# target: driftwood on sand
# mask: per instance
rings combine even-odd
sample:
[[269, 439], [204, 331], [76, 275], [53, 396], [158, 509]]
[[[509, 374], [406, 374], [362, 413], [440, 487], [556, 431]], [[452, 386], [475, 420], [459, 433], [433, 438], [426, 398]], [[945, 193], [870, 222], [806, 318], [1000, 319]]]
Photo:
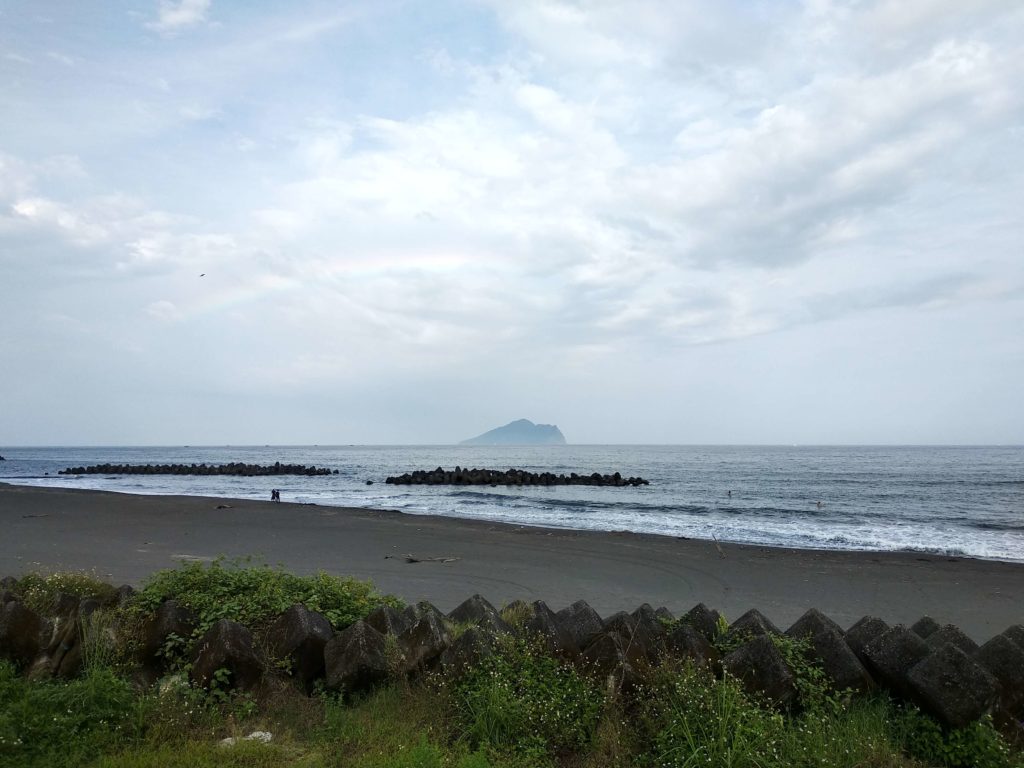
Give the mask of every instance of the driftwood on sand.
[[455, 562], [461, 558], [451, 556], [441, 557], [418, 557], [411, 554], [405, 554], [403, 555], [385, 555], [385, 559], [403, 559], [408, 563], [433, 562], [446, 563]]

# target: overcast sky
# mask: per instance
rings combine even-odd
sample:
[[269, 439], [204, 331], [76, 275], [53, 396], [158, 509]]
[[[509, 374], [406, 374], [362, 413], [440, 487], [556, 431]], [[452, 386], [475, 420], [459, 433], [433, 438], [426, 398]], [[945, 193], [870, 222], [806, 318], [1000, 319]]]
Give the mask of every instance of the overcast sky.
[[264, 3], [221, 0], [0, 0], [0, 444], [443, 443], [466, 438], [519, 417], [559, 425], [571, 443], [1024, 443], [1024, 5], [1018, 0], [778, 0], [465, 0]]

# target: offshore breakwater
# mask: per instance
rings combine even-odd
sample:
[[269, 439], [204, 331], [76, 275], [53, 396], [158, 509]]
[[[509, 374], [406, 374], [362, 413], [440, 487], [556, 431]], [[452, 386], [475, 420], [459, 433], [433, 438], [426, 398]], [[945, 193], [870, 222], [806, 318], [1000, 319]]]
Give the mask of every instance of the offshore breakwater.
[[232, 463], [212, 465], [204, 464], [143, 464], [139, 465], [121, 464], [102, 464], [69, 468], [59, 471], [60, 475], [82, 475], [93, 474], [116, 475], [215, 475], [251, 477], [260, 476], [292, 475], [301, 476], [322, 476], [338, 474], [338, 470], [313, 466], [306, 466], [276, 462], [272, 465], [262, 465], [233, 462]]
[[649, 481], [640, 477], [623, 477], [619, 471], [609, 474], [594, 473], [588, 474], [569, 473], [535, 472], [512, 468], [505, 471], [486, 469], [466, 469], [456, 466], [453, 471], [446, 471], [441, 466], [431, 471], [419, 470], [397, 476], [386, 477], [386, 484], [403, 485], [479, 485], [534, 486], [579, 485], [622, 487], [649, 485]]

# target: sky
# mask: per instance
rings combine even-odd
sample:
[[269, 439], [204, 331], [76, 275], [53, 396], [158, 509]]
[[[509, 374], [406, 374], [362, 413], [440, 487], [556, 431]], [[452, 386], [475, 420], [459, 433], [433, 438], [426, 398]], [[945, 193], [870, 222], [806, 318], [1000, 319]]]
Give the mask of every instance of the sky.
[[558, 425], [571, 443], [945, 444], [1024, 443], [1024, 5], [1018, 0], [465, 0], [270, 3], [234, 0], [0, 0], [0, 445], [449, 443], [519, 418]]

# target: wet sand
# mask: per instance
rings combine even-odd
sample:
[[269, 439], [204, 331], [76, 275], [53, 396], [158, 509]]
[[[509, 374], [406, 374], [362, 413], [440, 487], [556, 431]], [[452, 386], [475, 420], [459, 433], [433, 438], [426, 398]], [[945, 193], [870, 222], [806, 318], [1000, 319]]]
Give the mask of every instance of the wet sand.
[[[410, 600], [428, 599], [446, 612], [477, 591], [498, 606], [515, 598], [544, 599], [555, 611], [582, 597], [604, 615], [648, 602], [681, 613], [701, 601], [733, 619], [754, 606], [784, 628], [810, 607], [820, 608], [846, 628], [866, 613], [894, 622], [911, 623], [927, 613], [941, 623], [953, 623], [980, 642], [1024, 619], [1024, 565], [910, 553], [856, 553], [745, 546], [641, 534], [555, 530], [373, 510], [200, 497], [140, 496], [95, 491], [35, 488], [0, 484], [0, 576], [35, 570], [88, 569], [113, 582], [139, 585], [150, 573], [192, 559], [251, 556], [304, 575], [319, 570], [373, 580], [378, 588]], [[450, 562], [406, 562], [404, 554], [422, 558], [455, 558]]]

